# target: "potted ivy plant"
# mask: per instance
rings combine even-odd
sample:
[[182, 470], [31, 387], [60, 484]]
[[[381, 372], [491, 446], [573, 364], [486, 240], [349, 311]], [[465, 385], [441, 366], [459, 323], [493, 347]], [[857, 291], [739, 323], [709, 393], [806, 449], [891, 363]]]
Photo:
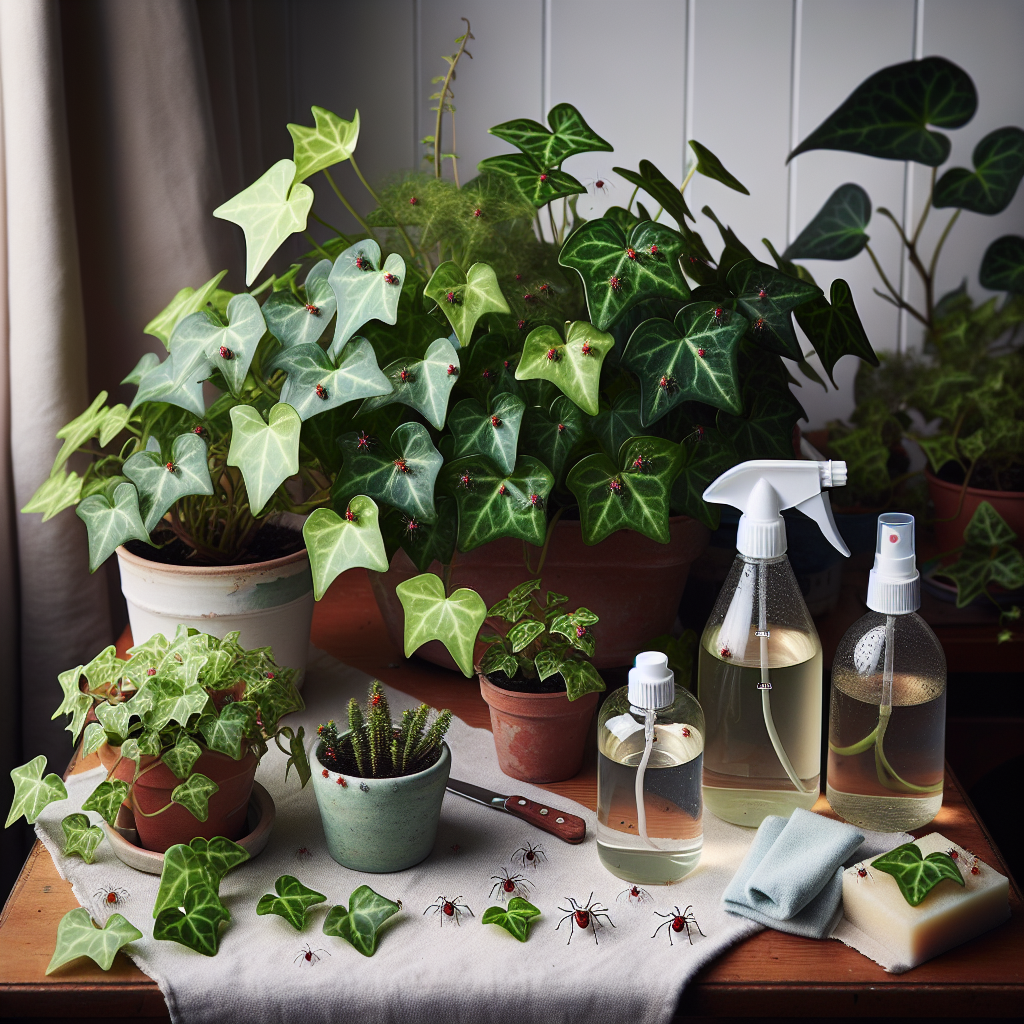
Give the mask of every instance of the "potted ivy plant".
[[[305, 707], [294, 685], [295, 671], [278, 665], [268, 649], [244, 650], [235, 632], [222, 639], [181, 626], [171, 642], [159, 633], [131, 650], [129, 660], [120, 659], [111, 645], [88, 664], [65, 671], [58, 677], [65, 697], [53, 717], [69, 715], [68, 730], [76, 743], [81, 736], [83, 756], [107, 744], [116, 750], [106, 776], [81, 806], [97, 812], [113, 827], [123, 803], [131, 809], [141, 845], [158, 852], [198, 837], [236, 839], [242, 836], [256, 769], [271, 740], [287, 755], [286, 777], [293, 765], [303, 787], [310, 777], [302, 726], [296, 731], [281, 722], [284, 716]], [[58, 775], [43, 776], [46, 758], [41, 756], [12, 772], [16, 791], [8, 826], [24, 812], [31, 823], [47, 804], [68, 795]]]

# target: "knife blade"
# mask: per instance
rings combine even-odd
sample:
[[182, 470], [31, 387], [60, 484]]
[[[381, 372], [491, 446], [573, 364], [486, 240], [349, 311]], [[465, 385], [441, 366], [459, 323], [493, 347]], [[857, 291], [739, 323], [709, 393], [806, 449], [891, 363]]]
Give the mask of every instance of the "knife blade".
[[582, 843], [586, 834], [586, 825], [584, 819], [546, 804], [542, 804], [517, 794], [503, 795], [466, 782], [449, 778], [447, 790], [485, 806], [511, 814], [571, 844]]

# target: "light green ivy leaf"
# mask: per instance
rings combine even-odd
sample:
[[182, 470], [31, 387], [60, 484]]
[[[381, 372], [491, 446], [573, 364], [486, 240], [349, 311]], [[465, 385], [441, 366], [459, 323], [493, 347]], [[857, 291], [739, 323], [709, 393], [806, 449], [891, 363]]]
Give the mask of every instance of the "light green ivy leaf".
[[481, 924], [494, 924], [504, 929], [521, 942], [526, 942], [535, 919], [541, 916], [541, 911], [522, 897], [512, 897], [506, 906], [493, 906], [486, 909], [481, 918]]
[[248, 406], [239, 405], [231, 408], [232, 436], [226, 464], [240, 468], [249, 497], [250, 510], [254, 516], [259, 514], [279, 486], [299, 469], [299, 441], [302, 421], [295, 409], [287, 404], [279, 402], [270, 409], [269, 422], [265, 422], [256, 410]]
[[205, 362], [190, 376], [185, 376], [179, 379], [175, 376], [173, 360], [169, 357], [162, 362], [152, 366], [139, 381], [137, 392], [131, 404], [132, 411], [145, 402], [166, 402], [202, 417], [205, 413], [205, 403], [202, 391], [202, 381], [209, 372], [209, 365]]
[[71, 733], [73, 741], [77, 741], [88, 713], [94, 702], [92, 696], [79, 689], [83, 666], [79, 665], [75, 668], [66, 670], [58, 675], [58, 681], [63, 691], [63, 699], [61, 704], [50, 718], [54, 720], [64, 713], [73, 716], [65, 729]]
[[322, 107], [311, 106], [315, 127], [311, 128], [293, 123], [287, 124], [287, 128], [293, 139], [294, 147], [295, 181], [301, 182], [316, 173], [349, 159], [356, 148], [360, 126], [359, 112], [356, 110], [352, 121], [346, 121]]
[[[124, 739], [128, 734], [132, 709], [127, 702], [121, 702], [114, 704], [103, 702], [96, 705], [96, 715], [99, 722], [107, 734], [115, 740]], [[115, 746], [120, 744], [115, 742]]]
[[387, 572], [388, 562], [378, 520], [378, 507], [372, 499], [363, 495], [355, 495], [350, 501], [343, 518], [332, 510], [324, 508], [316, 509], [307, 519], [303, 527], [303, 536], [309, 556], [313, 576], [315, 599], [320, 600], [336, 577], [349, 568], [364, 567], [380, 572]]
[[86, 757], [100, 748], [107, 739], [106, 733], [102, 725], [97, 722], [92, 722], [87, 724], [82, 737], [81, 756]]
[[77, 473], [62, 467], [54, 471], [39, 487], [20, 512], [27, 513], [43, 513], [42, 522], [46, 522], [65, 509], [74, 506], [80, 499], [83, 481]]
[[263, 304], [262, 311], [268, 329], [285, 347], [297, 345], [314, 344], [318, 341], [337, 310], [337, 301], [328, 279], [333, 265], [329, 259], [323, 259], [309, 271], [304, 283], [305, 302], [288, 288], [274, 291]]
[[429, 423], [439, 430], [444, 426], [450, 393], [458, 378], [459, 357], [448, 339], [438, 338], [429, 345], [422, 359], [396, 360], [385, 368], [384, 375], [391, 389], [379, 397], [366, 399], [356, 415], [362, 415], [394, 403], [404, 404], [420, 412]]
[[[213, 296], [228, 270], [223, 270], [197, 289], [190, 287], [182, 288], [165, 308], [143, 328], [143, 333], [157, 338], [167, 347], [171, 336], [179, 322], [196, 311], [203, 309]], [[148, 359], [156, 359], [155, 354], [147, 353], [142, 358], [132, 373], [136, 374]], [[126, 378], [122, 383], [139, 383]]]
[[612, 335], [600, 331], [587, 321], [566, 322], [564, 340], [552, 326], [542, 326], [534, 329], [526, 338], [522, 356], [515, 374], [517, 380], [540, 379], [549, 380], [588, 415], [597, 415], [601, 370], [605, 356], [616, 347]]
[[188, 845], [180, 844], [171, 847], [165, 852], [159, 887], [153, 910], [154, 918], [165, 908], [177, 908], [183, 904], [186, 892], [195, 886], [206, 885], [216, 893], [223, 878], [230, 870], [249, 859], [249, 854], [243, 847], [223, 837], [217, 837], [210, 840], [199, 838], [193, 839]]
[[95, 572], [104, 561], [122, 544], [129, 540], [134, 539], [149, 543], [150, 538], [142, 520], [136, 488], [130, 483], [121, 483], [115, 489], [112, 502], [102, 495], [95, 494], [81, 500], [75, 512], [85, 523], [88, 529], [90, 572]]
[[336, 297], [337, 317], [334, 336], [327, 354], [336, 359], [355, 332], [370, 320], [378, 320], [391, 326], [397, 322], [398, 305], [406, 272], [404, 260], [399, 254], [391, 253], [381, 268], [381, 251], [378, 243], [370, 238], [355, 243], [339, 254], [329, 275], [329, 284]]
[[61, 778], [53, 773], [43, 776], [47, 761], [45, 755], [40, 755], [25, 764], [12, 770], [10, 774], [14, 785], [15, 793], [5, 825], [7, 828], [23, 815], [29, 824], [34, 824], [42, 810], [50, 803], [67, 798], [67, 791]]
[[178, 436], [173, 440], [170, 463], [165, 463], [158, 452], [146, 451], [137, 452], [126, 460], [123, 467], [124, 475], [136, 486], [145, 530], [152, 531], [178, 498], [190, 495], [212, 495], [214, 491], [207, 460], [207, 446], [205, 441], [192, 431]]
[[385, 898], [366, 885], [362, 885], [352, 892], [347, 909], [343, 904], [333, 907], [324, 921], [323, 931], [325, 935], [343, 938], [365, 956], [371, 956], [376, 952], [381, 927], [402, 908], [398, 904]]
[[119, 913], [112, 914], [101, 928], [96, 927], [88, 911], [82, 907], [77, 907], [64, 915], [58, 926], [56, 948], [45, 973], [49, 975], [65, 964], [82, 956], [90, 957], [104, 971], [109, 970], [119, 949], [125, 945], [143, 937], [143, 933], [136, 928]]
[[130, 787], [129, 782], [114, 779], [102, 781], [82, 804], [83, 811], [91, 810], [100, 814], [112, 827], [116, 821], [119, 809], [128, 798]]
[[93, 863], [96, 849], [105, 835], [101, 827], [92, 824], [88, 816], [82, 813], [74, 813], [62, 818], [61, 827], [65, 837], [64, 852], [65, 856], [79, 855], [86, 863]]
[[454, 261], [446, 261], [437, 267], [424, 289], [424, 297], [435, 302], [449, 321], [461, 347], [466, 348], [471, 344], [474, 327], [480, 318], [487, 313], [510, 313], [509, 307], [498, 284], [494, 270], [488, 264], [474, 263], [466, 274]]
[[185, 781], [174, 788], [171, 794], [171, 801], [184, 807], [199, 821], [206, 821], [208, 816], [208, 802], [210, 797], [219, 790], [219, 786], [211, 779], [197, 772], [189, 776]]
[[473, 652], [477, 634], [486, 616], [486, 606], [479, 594], [469, 588], [461, 588], [446, 599], [442, 581], [435, 574], [425, 573], [400, 583], [396, 591], [405, 613], [404, 646], [406, 657], [410, 656], [423, 644], [435, 639], [441, 641], [465, 676], [471, 677], [473, 670]]
[[162, 758], [163, 763], [172, 771], [177, 778], [184, 779], [189, 776], [195, 763], [201, 755], [202, 750], [184, 731], [179, 737], [175, 745], [163, 753]]
[[285, 874], [279, 877], [275, 883], [276, 896], [267, 893], [261, 897], [256, 908], [257, 915], [273, 914], [280, 916], [290, 923], [298, 931], [303, 930], [307, 910], [312, 906], [326, 901], [326, 896], [307, 887], [294, 876]]

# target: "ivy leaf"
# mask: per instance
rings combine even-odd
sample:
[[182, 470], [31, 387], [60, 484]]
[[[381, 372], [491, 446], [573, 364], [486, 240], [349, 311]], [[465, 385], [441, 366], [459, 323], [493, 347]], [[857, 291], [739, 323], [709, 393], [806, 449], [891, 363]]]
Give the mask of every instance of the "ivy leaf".
[[[213, 296], [228, 270], [223, 270], [197, 289], [190, 287], [182, 288], [165, 308], [143, 328], [143, 333], [155, 337], [167, 347], [176, 326], [189, 315], [204, 308]], [[148, 359], [148, 366], [154, 365], [153, 360], [158, 359], [154, 353], [145, 353], [133, 373], [137, 372]], [[122, 383], [139, 383], [126, 378]]]
[[533, 453], [550, 469], [556, 481], [560, 480], [571, 451], [584, 434], [585, 427], [583, 414], [574, 401], [560, 394], [551, 404], [550, 409], [532, 407], [525, 410], [520, 433], [523, 450]]
[[982, 286], [991, 290], [1024, 293], [1024, 237], [1012, 235], [1006, 235], [997, 239], [987, 248], [980, 267], [979, 280]]
[[489, 129], [489, 133], [515, 146], [528, 156], [540, 167], [547, 169], [558, 167], [571, 156], [587, 152], [603, 151], [612, 152], [614, 147], [599, 136], [591, 129], [575, 107], [567, 103], [561, 103], [552, 108], [547, 115], [551, 131], [534, 120], [522, 118], [502, 123]]
[[190, 495], [212, 495], [214, 491], [207, 460], [207, 445], [197, 434], [190, 432], [176, 437], [172, 444], [170, 464], [165, 463], [159, 453], [151, 451], [136, 452], [126, 460], [123, 466], [124, 475], [136, 486], [145, 531], [152, 531], [178, 498]]
[[966, 544], [989, 549], [1012, 543], [1018, 539], [1016, 534], [991, 504], [985, 501], [980, 503], [964, 531], [964, 539]]
[[56, 436], [64, 441], [56, 457], [51, 471], [51, 475], [64, 465], [72, 454], [101, 432], [109, 411], [105, 406], [108, 395], [106, 391], [101, 391], [86, 410], [59, 430]]
[[125, 945], [143, 937], [142, 933], [119, 913], [111, 914], [101, 929], [95, 925], [87, 909], [77, 907], [63, 916], [58, 926], [56, 948], [45, 973], [50, 974], [65, 964], [82, 956], [90, 957], [104, 971], [109, 970], [118, 951]]
[[106, 733], [102, 725], [97, 722], [92, 722], [87, 725], [82, 736], [82, 743], [81, 753], [84, 758], [99, 749], [107, 739]]
[[379, 933], [381, 926], [401, 909], [399, 905], [378, 894], [368, 886], [361, 885], [351, 893], [348, 909], [343, 904], [333, 907], [324, 921], [323, 931], [325, 935], [343, 938], [365, 956], [372, 956], [376, 951], [379, 939]]
[[682, 274], [679, 261], [685, 250], [685, 242], [680, 234], [665, 226], [648, 221], [639, 223], [630, 233], [628, 240], [619, 226], [609, 219], [601, 218], [587, 223], [568, 238], [559, 255], [559, 264], [578, 270], [583, 282], [591, 323], [599, 330], [605, 330], [633, 306], [647, 298], [664, 297], [686, 302], [690, 297], [690, 290]]
[[[519, 663], [513, 655], [507, 653], [500, 643], [494, 642], [486, 651], [480, 661], [479, 668], [482, 673], [489, 676], [496, 672], [504, 672], [509, 678], [513, 678], [519, 671]], [[538, 652], [538, 657], [545, 652]]]
[[985, 136], [974, 149], [972, 159], [975, 168], [973, 172], [960, 168], [953, 168], [945, 172], [936, 184], [932, 203], [935, 208], [955, 207], [986, 215], [1001, 213], [1013, 199], [1024, 173], [1024, 130], [1011, 126], [998, 129]]
[[863, 81], [839, 107], [792, 152], [786, 162], [801, 153], [816, 149], [834, 149], [894, 160], [908, 160], [934, 167], [941, 165], [948, 158], [951, 146], [948, 136], [928, 130], [928, 125], [944, 128], [959, 128], [970, 120], [977, 108], [977, 93], [971, 78], [958, 66], [941, 57], [927, 57], [922, 60], [905, 62], [882, 69]]
[[213, 888], [207, 884], [199, 883], [185, 891], [183, 900], [184, 914], [178, 905], [169, 906], [155, 914], [153, 939], [174, 941], [206, 956], [214, 956], [218, 950], [221, 924], [230, 920], [231, 915]]
[[481, 174], [490, 173], [499, 174], [512, 180], [524, 197], [538, 209], [559, 198], [586, 193], [586, 188], [574, 177], [559, 169], [542, 167], [532, 158], [524, 154], [504, 154], [483, 159], [477, 166]]
[[359, 113], [357, 109], [351, 122], [346, 121], [322, 107], [311, 106], [315, 124], [314, 128], [291, 123], [286, 126], [293, 139], [294, 147], [295, 181], [301, 182], [317, 172], [349, 159], [356, 148], [360, 126]]
[[1017, 535], [989, 502], [981, 502], [964, 531], [965, 546], [954, 565], [941, 568], [941, 573], [953, 581], [958, 587], [957, 606], [964, 607], [985, 592], [989, 583], [995, 583], [1010, 591], [1024, 587], [1024, 557], [1015, 545]]
[[63, 701], [50, 718], [54, 720], [64, 713], [73, 716], [65, 729], [71, 733], [72, 741], [77, 741], [89, 711], [94, 703], [92, 696], [79, 689], [83, 665], [63, 672], [57, 676], [63, 692]]
[[43, 776], [47, 761], [45, 755], [40, 755], [25, 764], [12, 770], [10, 774], [14, 785], [15, 793], [5, 825], [7, 828], [23, 815], [29, 824], [34, 824], [41, 812], [50, 803], [67, 798], [67, 791], [61, 778], [53, 773]]
[[316, 600], [320, 600], [336, 577], [349, 568], [364, 567], [380, 572], [388, 571], [388, 562], [378, 520], [378, 507], [372, 499], [363, 495], [356, 495], [349, 501], [344, 518], [328, 508], [317, 508], [307, 519], [303, 527], [303, 536], [310, 559]]
[[398, 584], [396, 591], [405, 613], [404, 642], [405, 657], [409, 657], [421, 646], [431, 640], [439, 640], [446, 647], [460, 669], [467, 678], [473, 675], [473, 652], [477, 634], [486, 616], [486, 606], [479, 594], [469, 588], [461, 588], [446, 599], [442, 581], [434, 574], [424, 573]]
[[[113, 826], [116, 821], [119, 809], [128, 798], [131, 784], [122, 780], [115, 779], [102, 781], [82, 804], [82, 811], [94, 811], [100, 814], [103, 819]], [[122, 748], [122, 756], [126, 756]]]
[[164, 752], [162, 756], [162, 761], [173, 773], [178, 779], [184, 779], [189, 776], [195, 763], [202, 754], [200, 746], [191, 739], [184, 731], [178, 739], [175, 746]]
[[595, 649], [595, 642], [589, 627], [599, 622], [598, 616], [588, 608], [580, 606], [574, 613], [562, 613], [554, 616], [548, 628], [551, 633], [564, 636], [569, 642], [572, 647], [582, 652], [589, 657], [593, 657]]
[[605, 690], [605, 684], [600, 674], [590, 662], [575, 658], [565, 658], [559, 663], [558, 670], [566, 684], [567, 697], [571, 702], [590, 692], [600, 692]]
[[802, 408], [786, 387], [767, 382], [760, 388], [751, 383], [749, 394], [745, 394], [745, 405], [749, 404], [743, 416], [733, 416], [719, 410], [716, 425], [724, 440], [733, 446], [741, 460], [762, 458], [793, 459], [792, 435], [794, 423], [804, 415]]
[[831, 303], [822, 296], [818, 296], [795, 308], [796, 320], [811, 342], [834, 387], [833, 368], [843, 355], [854, 355], [873, 366], [878, 366], [878, 359], [868, 339], [856, 309], [848, 282], [837, 278], [832, 283], [830, 290]]
[[462, 353], [462, 363], [459, 375], [459, 385], [468, 390], [485, 405], [492, 395], [500, 393], [522, 394], [522, 389], [513, 376], [521, 353], [521, 343], [519, 339], [511, 340], [501, 333], [491, 332], [478, 339], [469, 350]]
[[585, 320], [565, 323], [565, 341], [551, 326], [541, 326], [530, 332], [525, 341], [522, 357], [516, 370], [516, 380], [543, 379], [549, 380], [586, 413], [594, 416], [598, 411], [598, 397], [601, 369], [605, 357], [615, 346], [614, 338], [609, 334], [600, 331]]
[[265, 423], [259, 413], [250, 406], [239, 405], [231, 407], [232, 436], [226, 465], [240, 467], [247, 490], [251, 512], [256, 517], [279, 486], [299, 469], [298, 451], [302, 420], [292, 406], [280, 402], [270, 408], [269, 422]]
[[89, 818], [84, 813], [74, 813], [62, 818], [61, 825], [65, 837], [64, 852], [65, 856], [79, 855], [85, 863], [93, 863], [96, 849], [104, 836], [102, 828], [92, 824]]
[[88, 531], [90, 566], [90, 572], [95, 572], [117, 547], [131, 539], [136, 539], [149, 544], [150, 537], [142, 521], [136, 488], [130, 483], [121, 483], [115, 488], [112, 502], [102, 494], [91, 495], [80, 502], [75, 513], [85, 522]]
[[398, 360], [386, 366], [383, 376], [391, 390], [376, 398], [367, 398], [356, 415], [365, 414], [395, 403], [406, 405], [421, 413], [430, 424], [439, 430], [444, 427], [449, 396], [458, 378], [459, 358], [454, 348], [446, 338], [438, 338], [430, 344], [421, 360]]
[[396, 509], [392, 509], [385, 523], [388, 530], [388, 542], [393, 548], [402, 547], [420, 572], [426, 571], [434, 560], [447, 565], [451, 560], [455, 547], [458, 525], [458, 513], [454, 500], [446, 495], [436, 497], [436, 520], [432, 523], [426, 523], [403, 515]]
[[918, 906], [929, 892], [942, 880], [951, 880], [964, 887], [965, 883], [959, 869], [947, 853], [935, 852], [923, 858], [920, 849], [915, 843], [907, 843], [873, 860], [871, 866], [894, 877], [902, 895], [911, 906]]
[[262, 312], [267, 328], [286, 348], [290, 346], [317, 343], [337, 310], [337, 299], [328, 279], [332, 268], [331, 260], [323, 259], [309, 271], [304, 283], [305, 303], [289, 289], [276, 290], [267, 298], [262, 307]]
[[535, 619], [528, 619], [518, 623], [509, 630], [506, 639], [510, 645], [513, 653], [517, 653], [526, 647], [545, 631], [545, 624]]
[[218, 714], [203, 714], [195, 725], [203, 737], [208, 748], [228, 756], [239, 761], [245, 752], [245, 742], [247, 735], [251, 734], [256, 724], [256, 706], [246, 701], [237, 701], [225, 705]]
[[588, 430], [598, 440], [605, 452], [610, 458], [615, 459], [622, 445], [627, 439], [644, 434], [641, 410], [641, 393], [637, 391], [625, 391], [617, 395], [610, 408], [602, 410], [588, 423]]
[[697, 159], [696, 171], [701, 174], [719, 182], [734, 190], [746, 195], [750, 194], [747, 188], [740, 183], [731, 173], [726, 170], [720, 160], [713, 153], [700, 143], [695, 140], [690, 140], [689, 145], [696, 155]]
[[296, 174], [296, 164], [291, 160], [284, 159], [277, 162], [251, 185], [213, 211], [213, 216], [238, 224], [244, 230], [247, 252], [246, 285], [250, 286], [270, 258], [290, 234], [305, 229], [308, 214], [314, 199], [313, 190], [301, 183], [293, 184]]
[[276, 896], [267, 893], [261, 897], [256, 908], [257, 915], [275, 914], [282, 917], [297, 930], [301, 931], [305, 924], [305, 916], [309, 907], [326, 901], [326, 896], [307, 887], [294, 876], [285, 874], [279, 877], [275, 883]]
[[857, 184], [848, 183], [838, 187], [828, 198], [821, 209], [783, 253], [782, 260], [806, 259], [846, 260], [855, 256], [863, 250], [870, 239], [865, 230], [871, 217], [871, 200], [865, 190]]
[[166, 672], [162, 672], [139, 691], [129, 704], [130, 713], [139, 715], [148, 731], [158, 734], [173, 722], [187, 728], [192, 715], [203, 711], [209, 700], [206, 690], [195, 682], [189, 683], [182, 670], [182, 678], [169, 677]]
[[455, 405], [448, 418], [449, 429], [454, 440], [453, 459], [474, 454], [484, 456], [506, 473], [512, 473], [515, 467], [517, 446], [525, 405], [522, 399], [510, 394], [501, 394], [496, 397], [489, 413], [476, 399], [465, 399]]
[[43, 513], [42, 522], [46, 522], [65, 509], [74, 506], [80, 499], [83, 482], [77, 473], [62, 467], [51, 472], [50, 476], [43, 482], [21, 510], [24, 513]]
[[534, 660], [534, 666], [537, 672], [538, 678], [542, 682], [554, 675], [560, 674], [565, 658], [551, 649], [544, 649], [539, 651]]
[[641, 160], [639, 164], [639, 173], [620, 167], [613, 167], [614, 171], [630, 183], [646, 192], [663, 207], [666, 212], [674, 218], [681, 229], [685, 228], [685, 220], [695, 220], [678, 188], [651, 161]]
[[174, 788], [171, 793], [171, 801], [184, 807], [199, 821], [206, 821], [209, 813], [208, 804], [209, 798], [221, 788], [209, 778], [197, 772], [192, 774], [183, 782]]
[[737, 262], [728, 272], [727, 279], [740, 311], [751, 321], [754, 336], [760, 347], [801, 362], [803, 356], [792, 325], [790, 313], [793, 309], [821, 295], [821, 289], [809, 282], [798, 280], [754, 259]]
[[424, 289], [424, 297], [434, 301], [449, 321], [461, 347], [465, 348], [470, 345], [474, 328], [481, 317], [488, 313], [510, 313], [509, 307], [503, 296], [494, 271], [488, 264], [474, 263], [466, 274], [454, 261], [446, 261], [437, 267]]
[[139, 381], [138, 388], [130, 408], [133, 410], [141, 404], [148, 402], [166, 402], [201, 417], [205, 414], [205, 404], [202, 391], [202, 379], [210, 372], [209, 363], [203, 363], [190, 377], [186, 376], [179, 379], [176, 375], [172, 358], [169, 357], [162, 362], [152, 366]]
[[541, 546], [544, 542], [547, 527], [546, 504], [554, 484], [554, 477], [543, 463], [531, 456], [519, 456], [514, 472], [506, 474], [495, 468], [491, 462], [482, 456], [472, 456], [446, 464], [439, 481], [455, 498], [459, 511], [458, 548], [464, 553], [500, 537], [513, 537]]
[[578, 500], [584, 542], [592, 546], [621, 528], [632, 529], [661, 543], [669, 543], [669, 500], [673, 483], [681, 468], [682, 456], [679, 446], [662, 438], [638, 437], [624, 443], [618, 457], [618, 465], [603, 454], [590, 455], [579, 461], [568, 473], [567, 485]]
[[[153, 352], [145, 352], [135, 366], [121, 381], [122, 384], [133, 384], [138, 385], [150, 370], [160, 364], [160, 358], [158, 354]], [[183, 291], [191, 291], [191, 289], [183, 289]]]
[[406, 275], [406, 264], [400, 255], [393, 253], [389, 255], [381, 268], [381, 249], [373, 239], [364, 239], [348, 247], [337, 257], [328, 279], [337, 301], [337, 318], [334, 336], [327, 354], [336, 359], [355, 332], [370, 320], [377, 320], [393, 326], [397, 320], [398, 305]]
[[481, 924], [494, 924], [504, 929], [521, 942], [526, 942], [532, 925], [535, 919], [541, 915], [541, 911], [522, 897], [512, 897], [506, 906], [493, 906], [486, 909], [481, 918]]
[[671, 511], [676, 514], [685, 514], [700, 521], [711, 530], [718, 529], [720, 518], [720, 505], [703, 501], [703, 492], [722, 473], [740, 461], [735, 449], [729, 445], [714, 427], [701, 428], [697, 431], [698, 439], [684, 439], [680, 446], [682, 457], [682, 470], [673, 485], [671, 496]]
[[172, 846], [165, 852], [159, 887], [153, 910], [154, 918], [167, 908], [177, 908], [183, 905], [187, 891], [198, 886], [205, 886], [217, 893], [222, 879], [230, 870], [249, 859], [249, 854], [243, 847], [223, 837], [217, 837], [210, 840], [199, 838], [193, 839], [188, 845], [180, 844]]

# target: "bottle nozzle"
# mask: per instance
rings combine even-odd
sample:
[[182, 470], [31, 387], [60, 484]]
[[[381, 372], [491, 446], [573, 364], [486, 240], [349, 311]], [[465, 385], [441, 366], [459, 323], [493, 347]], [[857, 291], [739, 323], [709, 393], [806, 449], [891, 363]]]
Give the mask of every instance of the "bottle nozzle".
[[628, 680], [628, 698], [632, 706], [636, 708], [655, 710], [672, 705], [675, 698], [674, 674], [668, 665], [668, 656], [662, 652], [651, 651], [637, 654], [634, 667], [630, 669]]
[[902, 614], [914, 611], [920, 606], [920, 582], [916, 562], [914, 516], [902, 513], [884, 513], [878, 517], [875, 561], [869, 575], [867, 604], [872, 610], [887, 614]]

